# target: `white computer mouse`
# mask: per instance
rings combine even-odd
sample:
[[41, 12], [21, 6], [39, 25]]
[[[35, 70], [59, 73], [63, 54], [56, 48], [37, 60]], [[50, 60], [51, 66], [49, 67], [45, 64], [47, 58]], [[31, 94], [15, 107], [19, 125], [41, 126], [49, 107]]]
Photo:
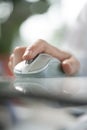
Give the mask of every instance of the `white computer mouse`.
[[40, 54], [33, 59], [31, 60], [26, 60], [28, 61], [25, 60], [17, 64], [14, 69], [14, 73], [17, 74], [35, 74], [41, 72], [45, 69], [46, 69], [49, 63], [52, 59], [53, 57], [47, 54], [43, 53]]

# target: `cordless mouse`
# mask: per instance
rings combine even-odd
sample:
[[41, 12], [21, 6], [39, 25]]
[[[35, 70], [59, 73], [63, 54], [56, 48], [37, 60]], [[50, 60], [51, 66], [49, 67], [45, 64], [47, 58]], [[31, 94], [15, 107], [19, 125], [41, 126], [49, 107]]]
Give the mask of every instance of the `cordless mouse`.
[[50, 60], [52, 59], [52, 56], [51, 56], [47, 54], [43, 53], [41, 54], [40, 54], [33, 59], [29, 60], [25, 60], [16, 65], [16, 67], [14, 69], [14, 73], [27, 74], [39, 73], [40, 72], [47, 68], [48, 65]]
[[64, 74], [62, 70], [61, 71], [60, 63], [61, 65], [60, 61], [59, 61], [50, 55], [49, 55], [45, 53], [42, 53], [38, 55], [33, 59], [31, 60], [25, 60], [17, 64], [14, 69], [14, 74], [17, 76], [23, 76], [36, 77], [40, 77], [38, 78], [43, 77], [41, 78], [46, 77], [50, 77], [61, 76], [61, 73], [64, 77]]

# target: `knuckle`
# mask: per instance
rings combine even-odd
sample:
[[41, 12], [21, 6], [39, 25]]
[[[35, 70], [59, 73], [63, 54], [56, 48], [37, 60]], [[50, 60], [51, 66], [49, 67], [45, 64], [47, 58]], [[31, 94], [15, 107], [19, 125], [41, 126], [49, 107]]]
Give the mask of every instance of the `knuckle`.
[[38, 39], [36, 43], [36, 46], [40, 46], [43, 50], [44, 49], [46, 42], [42, 39]]
[[39, 39], [35, 42], [40, 43], [44, 40], [40, 39]]
[[14, 53], [18, 53], [20, 49], [19, 45], [18, 47], [15, 48], [13, 52]]
[[44, 44], [44, 40], [40, 39], [39, 38], [36, 42], [36, 44], [42, 44], [43, 45]]

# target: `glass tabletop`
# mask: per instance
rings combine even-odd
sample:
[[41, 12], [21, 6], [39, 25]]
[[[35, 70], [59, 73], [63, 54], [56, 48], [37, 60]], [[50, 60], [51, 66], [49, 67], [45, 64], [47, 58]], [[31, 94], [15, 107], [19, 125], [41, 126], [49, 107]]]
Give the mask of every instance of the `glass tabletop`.
[[38, 76], [38, 77], [33, 76], [35, 77], [29, 76], [31, 77], [25, 76], [11, 77], [0, 77], [0, 130], [29, 130], [44, 130], [42, 129], [49, 130], [77, 130], [77, 129], [81, 130], [85, 130], [87, 127], [86, 123], [87, 121], [87, 93], [86, 89], [87, 85], [87, 77], [86, 64], [85, 64], [81, 67], [83, 68], [81, 72], [77, 75], [73, 76], [67, 76], [60, 72], [61, 76], [54, 76], [50, 75], [52, 71], [47, 76], [43, 78], [43, 74]]

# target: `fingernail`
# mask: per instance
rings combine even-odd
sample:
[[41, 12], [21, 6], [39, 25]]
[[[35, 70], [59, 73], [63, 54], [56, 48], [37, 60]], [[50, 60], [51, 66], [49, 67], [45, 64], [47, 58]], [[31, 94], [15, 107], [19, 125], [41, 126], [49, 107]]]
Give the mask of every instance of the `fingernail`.
[[31, 57], [32, 53], [33, 52], [28, 50], [26, 51], [25, 52], [23, 56], [24, 57]]

